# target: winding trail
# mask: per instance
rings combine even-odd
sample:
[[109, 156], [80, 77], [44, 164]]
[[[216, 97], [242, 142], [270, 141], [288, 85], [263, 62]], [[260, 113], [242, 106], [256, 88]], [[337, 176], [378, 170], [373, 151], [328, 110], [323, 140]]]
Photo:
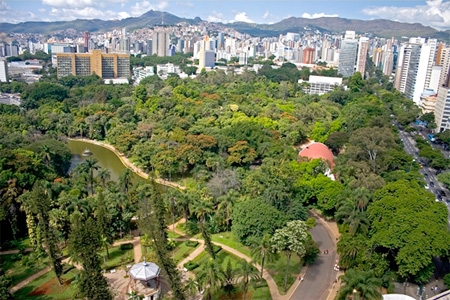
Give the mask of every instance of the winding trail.
[[[99, 146], [109, 149], [111, 151], [119, 158], [123, 165], [130, 169], [140, 177], [145, 179], [149, 179], [149, 174], [145, 172], [141, 169], [134, 165], [125, 154], [120, 152], [113, 146], [107, 143], [102, 141], [92, 140], [84, 138], [68, 138], [68, 140], [76, 141], [80, 141], [93, 144]], [[169, 181], [159, 178], [153, 179], [159, 184], [175, 188], [182, 190], [186, 190], [186, 187], [174, 182]]]

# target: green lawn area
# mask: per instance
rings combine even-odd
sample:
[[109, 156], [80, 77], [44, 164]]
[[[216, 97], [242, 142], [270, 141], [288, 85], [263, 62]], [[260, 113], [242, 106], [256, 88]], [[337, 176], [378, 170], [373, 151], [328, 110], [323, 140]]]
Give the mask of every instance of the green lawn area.
[[174, 259], [177, 264], [185, 258], [189, 256], [189, 254], [193, 252], [200, 244], [195, 247], [191, 247], [187, 246], [185, 242], [178, 241], [177, 243], [176, 241], [176, 247], [173, 251], [174, 255]]
[[79, 271], [75, 269], [73, 269], [68, 272], [62, 276], [64, 284], [60, 286], [57, 281], [56, 277], [53, 271], [50, 271], [26, 285], [26, 286], [19, 290], [14, 294], [14, 299], [43, 299], [47, 300], [54, 299], [54, 300], [61, 299], [73, 299], [75, 295], [75, 287], [71, 283], [71, 282]]
[[250, 252], [251, 251], [249, 247], [245, 246], [239, 242], [238, 243], [237, 238], [235, 238], [231, 232], [221, 232], [223, 233], [214, 234], [211, 236], [213, 241], [216, 242], [223, 244], [237, 250], [242, 253], [249, 257], [251, 257]]
[[132, 263], [134, 262], [134, 253], [133, 249], [126, 250], [122, 251], [119, 246], [117, 246], [109, 248], [110, 259], [106, 258], [106, 264], [104, 261], [104, 257], [106, 257], [106, 252], [104, 249], [100, 254], [103, 263], [102, 268], [107, 270], [119, 267], [120, 266]]
[[[284, 288], [284, 282], [287, 259], [283, 253], [279, 255], [279, 259], [272, 263], [268, 263], [265, 268], [267, 269], [273, 278], [277, 285], [281, 295], [285, 295]], [[300, 272], [302, 267], [301, 265], [302, 263], [298, 256], [293, 253], [290, 260], [290, 262], [287, 285], [287, 290], [294, 283], [297, 277]]]
[[[173, 238], [171, 239], [175, 238], [179, 238], [182, 237], [178, 234], [172, 231], [168, 231], [168, 238]], [[170, 228], [172, 228], [171, 226]]]
[[185, 228], [185, 223], [178, 223], [176, 226], [176, 228], [180, 231], [184, 233], [186, 233]]
[[41, 270], [48, 266], [46, 264], [47, 260], [42, 259], [34, 260], [32, 253], [28, 253], [24, 254], [0, 255], [0, 267], [10, 276], [12, 280], [12, 284], [14, 285], [20, 282]]

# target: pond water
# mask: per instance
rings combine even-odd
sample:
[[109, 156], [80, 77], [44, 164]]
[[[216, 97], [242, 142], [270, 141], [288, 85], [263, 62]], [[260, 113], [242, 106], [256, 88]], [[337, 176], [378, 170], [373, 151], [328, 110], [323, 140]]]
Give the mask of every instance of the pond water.
[[[102, 168], [108, 169], [111, 174], [111, 181], [117, 181], [120, 175], [126, 167], [122, 164], [121, 160], [117, 157], [115, 153], [108, 149], [100, 146], [82, 141], [76, 140], [68, 140], [68, 146], [72, 154], [70, 171], [72, 171], [77, 165], [85, 160], [89, 157], [92, 157], [98, 160], [98, 165]], [[133, 177], [132, 181], [135, 182], [146, 179], [142, 178], [133, 173]], [[92, 153], [92, 155], [86, 157], [81, 154], [88, 148]]]

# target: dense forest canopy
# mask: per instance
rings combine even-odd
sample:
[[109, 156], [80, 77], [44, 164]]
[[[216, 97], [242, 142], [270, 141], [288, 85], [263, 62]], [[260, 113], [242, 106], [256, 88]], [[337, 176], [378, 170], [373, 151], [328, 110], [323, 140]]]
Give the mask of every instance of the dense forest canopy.
[[[223, 71], [201, 72], [196, 79], [183, 79], [173, 76], [162, 82], [156, 75], [142, 80], [139, 85], [104, 85], [97, 76], [56, 78], [47, 76], [40, 82], [26, 86], [14, 82], [0, 85], [1, 91], [22, 91], [22, 108], [0, 105], [0, 219], [2, 223], [2, 243], [29, 234], [38, 248], [40, 244], [33, 227], [41, 221], [32, 201], [26, 202], [26, 195], [39, 187], [42, 194], [46, 195], [51, 227], [59, 240], [71, 243], [81, 239], [84, 231], [83, 222], [99, 224], [100, 234], [111, 241], [132, 228], [131, 219], [144, 199], [152, 198], [145, 184], [131, 184], [129, 170], [123, 174], [118, 182], [110, 182], [106, 169], [100, 171], [94, 160], [87, 160], [71, 174], [67, 174], [71, 154], [64, 144], [66, 138], [88, 138], [107, 142], [126, 155], [138, 166], [153, 176], [175, 180], [187, 179], [187, 190], [168, 190], [163, 195], [167, 214], [176, 217], [185, 216], [190, 233], [201, 232], [206, 241], [208, 234], [231, 230], [244, 244], [252, 244], [252, 238], [273, 235], [290, 221], [307, 219], [307, 211], [313, 208], [338, 221], [342, 235], [338, 247], [342, 268], [371, 272], [372, 276], [384, 279], [382, 285], [388, 288], [395, 273], [397, 279], [424, 282], [430, 278], [433, 270], [433, 257], [448, 258], [449, 251], [446, 207], [423, 188], [424, 182], [412, 157], [404, 152], [402, 143], [391, 120], [393, 115], [400, 124], [406, 125], [417, 118], [421, 111], [400, 93], [390, 89], [387, 79], [374, 72], [374, 78], [364, 81], [358, 72], [346, 80], [349, 90], [339, 88], [322, 96], [305, 94], [297, 82], [303, 72], [287, 63], [277, 70], [265, 66], [257, 73], [247, 70], [241, 75]], [[298, 163], [298, 151], [302, 144], [311, 140], [326, 143], [335, 154], [334, 181], [322, 173], [329, 167], [319, 159]], [[148, 61], [135, 57], [133, 64], [148, 65]], [[444, 170], [449, 163], [445, 160], [441, 164]], [[156, 232], [158, 228], [150, 228], [148, 232]], [[101, 246], [95, 241], [94, 250]], [[443, 160], [432, 156], [432, 161]]]

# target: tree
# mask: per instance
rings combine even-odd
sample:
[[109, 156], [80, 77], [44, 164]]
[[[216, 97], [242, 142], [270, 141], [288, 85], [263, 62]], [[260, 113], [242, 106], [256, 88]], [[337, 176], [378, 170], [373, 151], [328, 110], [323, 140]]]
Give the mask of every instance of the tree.
[[269, 263], [274, 261], [276, 256], [275, 257], [275, 253], [272, 250], [272, 246], [270, 242], [270, 235], [266, 234], [262, 239], [255, 239], [252, 244], [251, 255], [253, 259], [261, 265], [260, 278], [264, 278], [263, 277], [264, 266], [266, 262]]
[[203, 268], [197, 273], [198, 280], [202, 287], [204, 291], [204, 299], [211, 300], [212, 294], [218, 290], [222, 285], [224, 281], [224, 276], [223, 271], [219, 263], [214, 260], [215, 259], [210, 258]]
[[240, 267], [238, 270], [238, 274], [241, 279], [241, 281], [243, 288], [243, 299], [246, 300], [249, 282], [259, 280], [260, 276], [258, 270], [254, 268], [252, 264], [251, 264], [245, 260], [241, 259], [239, 263]]
[[184, 293], [185, 289], [182, 283], [180, 274], [174, 262], [170, 256], [168, 247], [167, 226], [165, 220], [165, 208], [163, 200], [154, 180], [148, 184], [144, 184], [139, 188], [142, 189], [141, 198], [139, 203], [138, 216], [138, 225], [141, 232], [153, 238], [153, 247], [158, 261], [166, 275], [175, 299], [184, 300], [186, 297]]
[[200, 222], [200, 227], [203, 238], [205, 242], [205, 246], [206, 250], [210, 256], [214, 259], [216, 257], [211, 240], [210, 234], [206, 225], [206, 219], [213, 211], [214, 207], [211, 199], [207, 194], [202, 193], [197, 200], [193, 202], [193, 206], [191, 210]]
[[287, 221], [287, 217], [276, 209], [266, 203], [262, 200], [257, 198], [257, 199], [248, 200], [238, 203], [233, 210], [231, 218], [232, 220], [232, 232], [243, 244], [248, 245], [250, 244], [249, 237], [258, 239], [262, 238], [266, 234], [272, 235], [276, 229], [283, 227]]
[[83, 298], [99, 300], [104, 299], [112, 299], [112, 295], [110, 291], [105, 277], [102, 275], [101, 262], [98, 252], [102, 246], [100, 233], [95, 220], [90, 217], [85, 219], [78, 213], [72, 214], [72, 221], [71, 232], [69, 236], [68, 248], [72, 261], [80, 263], [84, 267], [80, 277], [79, 290], [80, 294]]
[[284, 252], [287, 258], [287, 263], [285, 275], [284, 287], [284, 291], [287, 292], [287, 282], [290, 260], [292, 253], [294, 253], [302, 257], [306, 252], [305, 248], [308, 234], [306, 225], [304, 221], [289, 221], [285, 227], [276, 230], [270, 241], [274, 250], [280, 252]]
[[104, 168], [100, 168], [97, 175], [101, 182], [103, 188], [107, 187], [106, 186], [106, 184], [111, 178], [111, 173], [109, 169]]
[[31, 192], [23, 194], [21, 197], [24, 205], [28, 207], [27, 211], [35, 215], [38, 220], [38, 228], [41, 235], [45, 251], [48, 253], [52, 267], [60, 285], [62, 284], [63, 265], [62, 264], [62, 255], [58, 246], [58, 240], [55, 231], [50, 225], [50, 219], [49, 212], [51, 208], [51, 200], [46, 192], [42, 187], [42, 183], [36, 182]]
[[382, 300], [381, 287], [381, 279], [374, 276], [373, 271], [364, 271], [351, 269], [346, 271], [346, 273], [339, 278], [343, 281], [343, 285], [340, 289], [336, 297], [337, 300], [357, 299], [366, 300]]
[[398, 268], [398, 274], [404, 278], [411, 278], [417, 282], [425, 282], [431, 276], [433, 269], [432, 257], [443, 255], [448, 249], [448, 242], [450, 235], [447, 229], [447, 211], [443, 208], [444, 204], [435, 202], [435, 196], [417, 185], [417, 183], [401, 180], [396, 182], [386, 184], [383, 188], [376, 192], [374, 196], [374, 201], [367, 210], [368, 217], [371, 222], [370, 239], [371, 246], [378, 252], [388, 254], [391, 260]]
[[448, 188], [450, 187], [450, 173], [448, 172], [444, 173], [440, 173], [439, 175], [437, 175], [438, 180], [442, 183]]
[[94, 170], [99, 170], [98, 161], [96, 158], [90, 158], [92, 157], [88, 158], [80, 164], [80, 169], [88, 174], [88, 181], [90, 184], [90, 189], [92, 195], [94, 192]]

